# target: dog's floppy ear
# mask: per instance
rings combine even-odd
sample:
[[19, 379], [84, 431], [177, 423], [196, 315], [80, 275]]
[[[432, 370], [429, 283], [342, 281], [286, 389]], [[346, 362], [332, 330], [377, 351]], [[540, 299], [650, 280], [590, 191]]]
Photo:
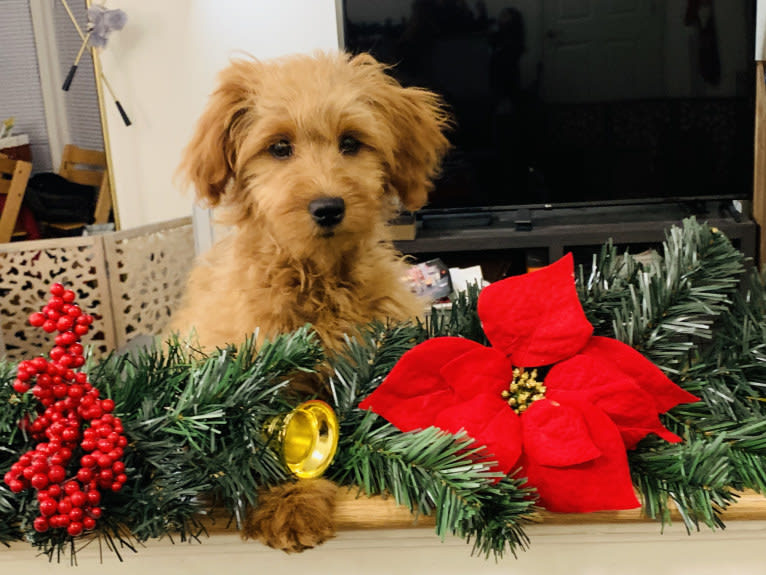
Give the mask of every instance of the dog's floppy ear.
[[370, 95], [392, 134], [393, 140], [390, 150], [384, 150], [389, 171], [389, 185], [398, 195], [403, 205], [410, 210], [417, 210], [426, 204], [433, 179], [437, 173], [443, 156], [451, 145], [443, 133], [450, 125], [450, 117], [440, 96], [428, 90], [402, 86], [384, 71], [388, 68], [368, 54], [363, 53], [352, 58], [352, 64], [368, 71], [373, 84]]
[[217, 87], [210, 97], [202, 114], [197, 122], [193, 136], [183, 152], [183, 158], [177, 174], [183, 182], [193, 184], [196, 190], [197, 199], [205, 201], [210, 206], [218, 205], [230, 179], [233, 175], [241, 133], [245, 132], [247, 120], [246, 112], [252, 105], [255, 92], [254, 88], [257, 77], [257, 61], [235, 60], [219, 74]]

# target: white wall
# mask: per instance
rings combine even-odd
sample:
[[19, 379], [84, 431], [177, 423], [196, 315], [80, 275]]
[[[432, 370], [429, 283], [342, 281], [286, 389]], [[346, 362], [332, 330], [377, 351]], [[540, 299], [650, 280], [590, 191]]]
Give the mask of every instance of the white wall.
[[172, 182], [182, 149], [191, 134], [192, 127], [213, 87], [216, 73], [237, 50], [243, 50], [259, 58], [268, 58], [292, 52], [303, 52], [318, 49], [338, 49], [335, 0], [281, 0], [277, 2], [265, 0], [121, 0], [119, 6], [128, 16], [126, 28], [113, 34], [101, 56], [103, 71], [133, 123], [129, 128], [124, 125], [106, 93], [107, 126], [117, 197], [117, 214], [122, 230], [187, 215], [192, 213], [192, 195], [181, 192]]
[[757, 0], [757, 24], [756, 33], [755, 60], [766, 60], [766, 0]]

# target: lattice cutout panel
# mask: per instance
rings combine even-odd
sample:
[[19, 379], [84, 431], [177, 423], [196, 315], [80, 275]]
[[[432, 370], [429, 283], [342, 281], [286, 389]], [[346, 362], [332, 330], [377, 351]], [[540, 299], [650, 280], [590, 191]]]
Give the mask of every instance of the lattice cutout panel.
[[104, 262], [103, 243], [94, 237], [84, 237], [52, 240], [22, 242], [0, 245], [0, 328], [8, 360], [17, 360], [34, 357], [48, 351], [53, 344], [53, 336], [29, 325], [27, 319], [29, 314], [40, 310], [50, 296], [48, 289], [52, 283], [59, 282], [76, 291], [78, 305], [95, 318], [94, 326], [84, 342], [93, 347], [93, 353], [102, 354], [114, 347], [114, 330], [108, 284]]
[[166, 325], [173, 310], [179, 304], [194, 257], [194, 238], [191, 223], [186, 218], [172, 227], [159, 227], [139, 233], [123, 232], [105, 237], [105, 249], [110, 272], [110, 286], [114, 311], [115, 333], [118, 347], [140, 334], [152, 335], [161, 334]]
[[177, 220], [111, 234], [71, 238], [0, 244], [0, 358], [17, 361], [44, 353], [52, 346], [52, 337], [26, 323], [28, 315], [41, 307], [49, 297], [48, 290], [51, 283], [60, 282], [78, 293], [78, 304], [95, 318], [94, 328], [83, 342], [91, 346], [95, 355], [102, 355], [122, 345], [137, 334], [154, 335], [161, 333], [182, 293], [186, 277], [194, 258], [194, 243], [191, 218]]

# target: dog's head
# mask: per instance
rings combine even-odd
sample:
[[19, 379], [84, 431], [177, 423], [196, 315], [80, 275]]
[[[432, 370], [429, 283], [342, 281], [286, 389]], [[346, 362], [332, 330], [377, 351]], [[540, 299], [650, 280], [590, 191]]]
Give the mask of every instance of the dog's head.
[[243, 227], [254, 223], [285, 249], [316, 249], [317, 244], [339, 242], [370, 233], [391, 214], [395, 197], [410, 211], [423, 207], [448, 142], [443, 133], [449, 121], [439, 96], [422, 89], [401, 87], [370, 55], [321, 54], [300, 55], [269, 61], [249, 59], [234, 60], [220, 75], [218, 88], [212, 95], [184, 155], [180, 173], [195, 186], [199, 199], [212, 206], [230, 206], [230, 222]]

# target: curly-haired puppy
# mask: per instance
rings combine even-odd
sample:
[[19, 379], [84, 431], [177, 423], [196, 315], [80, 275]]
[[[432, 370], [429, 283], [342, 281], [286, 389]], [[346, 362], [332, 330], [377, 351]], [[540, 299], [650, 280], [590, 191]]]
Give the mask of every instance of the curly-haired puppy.
[[[404, 264], [389, 240], [386, 223], [401, 205], [413, 211], [423, 206], [448, 143], [443, 133], [448, 121], [440, 98], [427, 90], [401, 87], [372, 56], [318, 53], [264, 61], [252, 59], [235, 60], [223, 72], [184, 155], [181, 172], [195, 187], [200, 201], [224, 208], [221, 220], [234, 230], [199, 261], [191, 274], [184, 302], [175, 315], [171, 328], [185, 334], [193, 328], [203, 348], [241, 342], [257, 329], [261, 338], [289, 332], [310, 322], [328, 350], [338, 350], [344, 335], [376, 318], [406, 319], [422, 314], [424, 305], [403, 285]], [[264, 493], [258, 507], [269, 511], [250, 519], [251, 532], [273, 546], [291, 550], [305, 549], [322, 541], [334, 531], [327, 517], [335, 493], [323, 480], [296, 483], [278, 497], [279, 513]], [[270, 516], [279, 517], [280, 526], [273, 525]]]

